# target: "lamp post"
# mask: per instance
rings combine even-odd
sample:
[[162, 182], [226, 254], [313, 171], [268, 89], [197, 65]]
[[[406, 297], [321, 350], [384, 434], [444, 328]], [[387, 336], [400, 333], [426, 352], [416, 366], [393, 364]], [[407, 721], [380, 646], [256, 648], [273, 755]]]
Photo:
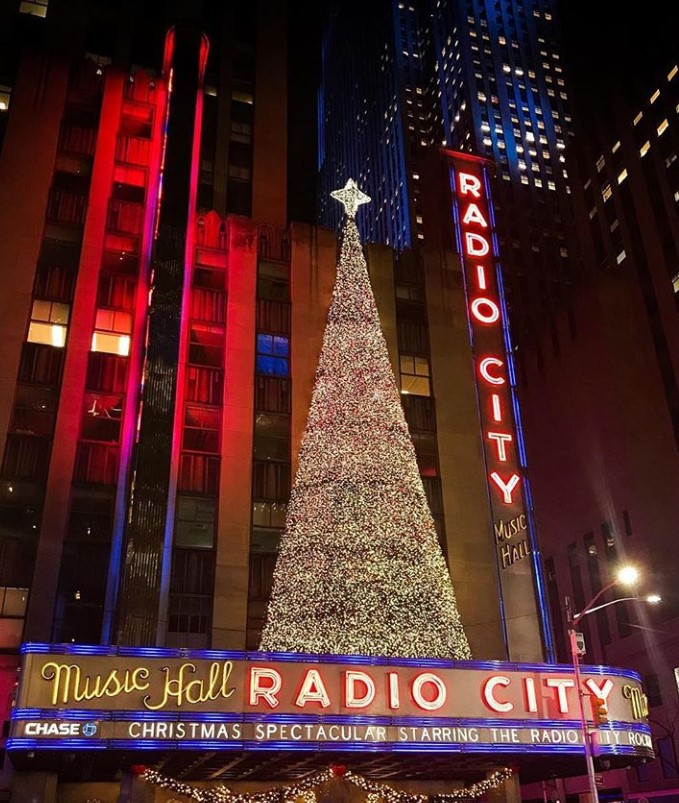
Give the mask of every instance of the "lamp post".
[[569, 599], [566, 603], [569, 628], [569, 641], [577, 693], [580, 721], [587, 772], [591, 803], [599, 803], [593, 759], [592, 737], [585, 712], [584, 703], [585, 693], [582, 689], [580, 667], [580, 654], [577, 641], [577, 626], [584, 616], [612, 605], [629, 600], [639, 600], [654, 604], [662, 600], [657, 594], [650, 594], [645, 597], [631, 596], [616, 599], [599, 605], [594, 605], [607, 591], [617, 584], [632, 586], [637, 582], [639, 575], [638, 570], [632, 566], [624, 566], [618, 570], [614, 579], [600, 590], [583, 608], [580, 612], [571, 613]]

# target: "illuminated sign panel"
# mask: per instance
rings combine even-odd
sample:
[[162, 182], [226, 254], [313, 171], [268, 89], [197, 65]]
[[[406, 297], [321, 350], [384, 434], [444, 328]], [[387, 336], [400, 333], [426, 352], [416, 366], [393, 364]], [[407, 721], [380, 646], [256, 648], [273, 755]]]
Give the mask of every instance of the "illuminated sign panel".
[[[360, 749], [531, 752], [582, 752], [582, 740], [573, 668], [553, 665], [375, 658], [53, 645], [25, 645], [18, 701], [13, 713], [8, 749], [241, 749]], [[601, 667], [583, 668], [583, 691], [607, 702], [610, 724], [597, 730], [601, 753], [652, 756], [650, 732], [645, 717], [632, 703], [644, 697], [637, 674]]]
[[509, 657], [514, 660], [542, 660], [545, 651], [551, 654], [551, 637], [546, 620], [546, 611], [539, 559], [536, 549], [525, 470], [525, 457], [518, 417], [514, 375], [491, 198], [487, 162], [468, 154], [444, 151], [449, 163], [455, 232], [463, 270], [470, 336], [473, 355], [489, 495]]

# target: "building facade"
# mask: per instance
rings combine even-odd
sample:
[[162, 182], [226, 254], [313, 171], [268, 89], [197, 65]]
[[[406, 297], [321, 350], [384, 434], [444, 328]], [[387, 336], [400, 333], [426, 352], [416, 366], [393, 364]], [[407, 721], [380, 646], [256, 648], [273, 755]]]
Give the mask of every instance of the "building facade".
[[[677, 595], [671, 558], [678, 511], [675, 488], [679, 475], [679, 453], [677, 449], [677, 274], [679, 234], [677, 163], [677, 68], [671, 62], [638, 106], [615, 103], [589, 141], [573, 155], [574, 190], [582, 264], [574, 295], [575, 336], [564, 341], [564, 350], [546, 366], [543, 377], [529, 382], [524, 394], [524, 411], [530, 424], [529, 446], [556, 639], [558, 659], [566, 661], [569, 655], [563, 606], [567, 596], [576, 612], [611, 579], [619, 562], [637, 563], [644, 576], [638, 592], [658, 591], [663, 603], [653, 607], [629, 600], [582, 619], [588, 662], [624, 661], [644, 677], [657, 759], [626, 773], [604, 773], [604, 792], [617, 799], [671, 801], [678, 795], [677, 730]], [[583, 792], [584, 783], [571, 782], [549, 793], [557, 796]], [[626, 596], [620, 587], [609, 592], [604, 601]], [[566, 332], [566, 319], [557, 323]]]
[[[258, 647], [301, 432], [304, 428], [335, 270], [337, 245], [332, 231], [289, 222], [287, 211], [286, 75], [285, 15], [280, 4], [264, 2], [246, 9], [215, 3], [146, 16], [135, 4], [114, 10], [107, 4], [83, 3], [76, 22], [68, 5], [26, 2], [6, 16], [15, 44], [3, 53], [3, 138], [0, 152], [3, 304], [0, 412], [0, 562], [3, 711], [10, 715], [21, 641], [250, 650]], [[371, 279], [430, 506], [451, 571], [464, 624], [476, 658], [503, 659], [506, 648], [460, 261], [449, 240], [435, 240], [421, 259], [375, 243], [366, 250]], [[63, 788], [64, 778], [78, 781], [74, 763], [14, 773], [15, 799], [79, 800], [84, 787]], [[99, 780], [111, 780], [121, 768], [112, 763]], [[104, 792], [116, 800], [114, 782]]]

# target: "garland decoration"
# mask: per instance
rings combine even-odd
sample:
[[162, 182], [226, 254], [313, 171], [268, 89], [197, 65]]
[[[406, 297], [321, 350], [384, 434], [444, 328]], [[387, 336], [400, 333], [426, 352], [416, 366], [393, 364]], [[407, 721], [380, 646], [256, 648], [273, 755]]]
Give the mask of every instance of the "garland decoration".
[[314, 789], [324, 783], [339, 778], [347, 781], [365, 792], [367, 803], [427, 803], [430, 797], [440, 803], [474, 800], [499, 787], [513, 775], [513, 769], [505, 767], [492, 773], [489, 777], [470, 786], [432, 795], [416, 794], [397, 789], [390, 785], [372, 780], [350, 771], [343, 765], [334, 765], [294, 783], [258, 792], [236, 792], [225, 786], [202, 788], [165, 776], [152, 769], [147, 769], [141, 776], [142, 780], [200, 803], [293, 803], [298, 800], [308, 803], [316, 803], [317, 799]]

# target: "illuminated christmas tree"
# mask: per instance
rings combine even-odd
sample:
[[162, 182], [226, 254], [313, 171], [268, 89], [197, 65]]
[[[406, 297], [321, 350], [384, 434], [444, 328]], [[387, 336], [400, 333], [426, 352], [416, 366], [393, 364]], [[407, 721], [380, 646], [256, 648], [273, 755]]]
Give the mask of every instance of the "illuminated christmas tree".
[[458, 614], [453, 588], [428, 506], [380, 324], [355, 221], [357, 206], [370, 200], [350, 179], [345, 188], [331, 194], [345, 206], [340, 256], [307, 425], [303, 438], [280, 552], [274, 573], [273, 588], [260, 650], [419, 657], [470, 658], [469, 647]]

